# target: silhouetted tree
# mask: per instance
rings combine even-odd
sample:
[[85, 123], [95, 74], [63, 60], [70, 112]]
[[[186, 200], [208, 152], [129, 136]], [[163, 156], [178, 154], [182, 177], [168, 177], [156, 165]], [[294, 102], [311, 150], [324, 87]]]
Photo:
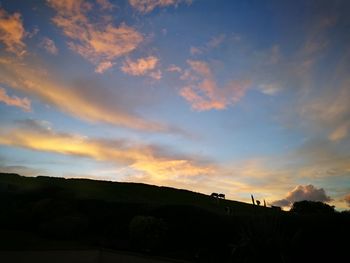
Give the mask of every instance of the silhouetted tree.
[[330, 214], [335, 212], [334, 207], [327, 204], [321, 202], [309, 201], [304, 200], [304, 201], [295, 202], [292, 207], [290, 211], [293, 212], [300, 214]]

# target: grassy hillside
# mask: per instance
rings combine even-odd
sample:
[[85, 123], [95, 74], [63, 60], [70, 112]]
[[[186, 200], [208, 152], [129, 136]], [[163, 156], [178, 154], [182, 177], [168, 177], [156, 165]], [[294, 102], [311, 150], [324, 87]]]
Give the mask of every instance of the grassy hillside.
[[336, 262], [343, 257], [346, 245], [345, 241], [350, 235], [350, 213], [335, 213], [332, 209], [326, 213], [319, 213], [317, 208], [310, 213], [302, 214], [278, 211], [270, 208], [260, 207], [240, 202], [227, 200], [218, 200], [206, 195], [189, 191], [136, 183], [123, 183], [76, 179], [68, 179], [44, 177], [23, 177], [16, 174], [0, 174], [0, 250], [57, 249], [70, 249], [103, 248], [133, 252], [178, 259], [183, 259], [194, 262], [296, 262], [300, 260], [314, 262], [318, 260], [329, 262]]
[[69, 179], [48, 177], [44, 176], [32, 177], [25, 177], [15, 174], [0, 173], [0, 187], [12, 187], [13, 192], [22, 193], [38, 193], [47, 191], [49, 193], [60, 192], [61, 195], [73, 197], [82, 200], [99, 200], [111, 202], [136, 203], [146, 203], [150, 205], [185, 205], [194, 206], [214, 212], [219, 213], [226, 213], [226, 207], [230, 207], [230, 209], [237, 213], [253, 213], [258, 208], [246, 203], [222, 199], [218, 200], [207, 195], [186, 190], [177, 189], [168, 187], [162, 187], [139, 183], [113, 182], [84, 179]]

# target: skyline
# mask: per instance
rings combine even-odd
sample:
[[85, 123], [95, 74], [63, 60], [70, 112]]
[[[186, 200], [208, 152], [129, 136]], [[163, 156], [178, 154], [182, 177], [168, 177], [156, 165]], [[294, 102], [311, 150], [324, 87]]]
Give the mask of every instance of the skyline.
[[55, 0], [28, 2], [14, 1], [0, 1], [0, 160], [0, 172], [15, 172], [29, 176], [39, 175], [148, 183], [186, 189], [207, 194], [214, 192], [225, 193], [227, 198], [248, 202], [252, 193], [256, 199], [264, 199], [270, 204], [285, 206], [303, 199], [323, 201], [333, 204], [339, 209], [349, 209], [350, 203], [350, 34], [349, 3], [345, 1], [245, 1], [135, 0], [115, 1]]

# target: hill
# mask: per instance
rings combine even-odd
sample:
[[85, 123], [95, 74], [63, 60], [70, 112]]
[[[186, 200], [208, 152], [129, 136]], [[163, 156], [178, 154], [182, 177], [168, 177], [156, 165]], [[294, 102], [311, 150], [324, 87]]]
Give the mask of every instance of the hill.
[[246, 203], [236, 201], [221, 199], [216, 199], [208, 195], [185, 190], [168, 187], [151, 185], [139, 183], [117, 182], [102, 181], [86, 179], [68, 179], [43, 176], [33, 177], [24, 177], [17, 174], [0, 173], [0, 191], [6, 189], [10, 192], [20, 194], [40, 194], [59, 195], [69, 197], [80, 200], [97, 200], [111, 202], [134, 203], [140, 203], [157, 206], [162, 205], [178, 205], [195, 206], [216, 213], [223, 214], [227, 213], [227, 206], [237, 213], [251, 213], [258, 208]]
[[108, 182], [83, 179], [69, 179], [45, 177], [23, 177], [19, 175], [1, 173], [0, 178], [0, 250], [25, 250], [90, 249], [94, 250], [106, 249], [131, 253], [140, 253], [150, 256], [159, 256], [196, 262], [256, 262], [260, 261], [277, 262], [294, 262], [302, 257], [306, 260], [326, 259], [332, 261], [344, 255], [345, 245], [341, 240], [345, 240], [350, 234], [350, 217], [348, 213], [337, 213], [333, 212], [325, 214], [316, 213], [302, 214], [285, 212], [235, 201], [218, 199], [206, 195], [185, 190], [135, 183]]

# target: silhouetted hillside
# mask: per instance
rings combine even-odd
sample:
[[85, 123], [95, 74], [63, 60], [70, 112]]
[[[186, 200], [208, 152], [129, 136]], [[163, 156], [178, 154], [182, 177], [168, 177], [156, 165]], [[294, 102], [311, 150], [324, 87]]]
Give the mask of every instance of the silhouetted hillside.
[[[136, 183], [123, 183], [76, 179], [68, 179], [45, 177], [23, 177], [16, 174], [0, 174], [0, 250], [57, 249], [98, 249], [105, 248], [188, 260], [194, 262], [256, 262], [264, 260], [271, 262], [294, 262], [302, 257], [306, 259], [322, 258], [331, 260], [342, 255], [345, 244], [341, 241], [349, 236], [350, 214], [333, 212], [325, 213], [299, 213], [285, 212], [234, 201], [218, 199], [206, 195], [184, 190]], [[314, 207], [315, 205], [302, 202], [302, 207]]]

